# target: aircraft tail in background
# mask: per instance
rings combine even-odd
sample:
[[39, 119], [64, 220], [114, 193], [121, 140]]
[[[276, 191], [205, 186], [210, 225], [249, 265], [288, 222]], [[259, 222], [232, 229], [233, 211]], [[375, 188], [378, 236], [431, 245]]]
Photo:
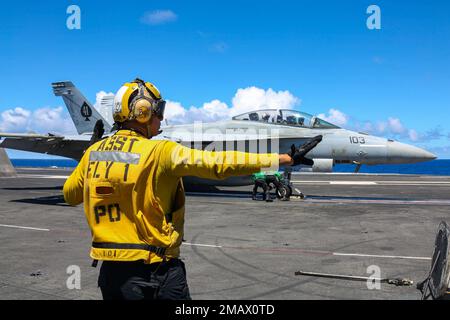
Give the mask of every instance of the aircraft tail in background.
[[62, 97], [72, 119], [79, 134], [93, 133], [95, 125], [98, 120], [102, 120], [105, 132], [110, 132], [112, 128], [110, 122], [105, 119], [89, 102], [77, 88], [69, 81], [64, 81], [62, 82], [58, 82], [52, 83], [53, 91], [56, 96], [60, 96]]

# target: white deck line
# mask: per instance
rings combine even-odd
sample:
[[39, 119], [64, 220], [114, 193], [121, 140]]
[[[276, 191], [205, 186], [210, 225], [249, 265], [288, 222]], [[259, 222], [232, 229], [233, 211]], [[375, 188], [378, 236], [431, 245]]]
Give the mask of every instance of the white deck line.
[[182, 244], [184, 245], [193, 246], [206, 247], [221, 248], [223, 247], [221, 246], [215, 245], [199, 244], [195, 244], [187, 242], [183, 242]]
[[400, 259], [420, 260], [431, 260], [431, 258], [429, 257], [421, 257], [407, 256], [403, 256], [383, 255], [378, 255], [366, 254], [346, 253], [341, 253], [333, 252], [333, 255], [338, 256], [344, 256], [363, 257], [370, 257], [381, 258]]
[[0, 224], [0, 227], [14, 228], [21, 229], [33, 230], [40, 231], [50, 231], [49, 229], [45, 229], [39, 228], [28, 227], [12, 225], [6, 225]]
[[375, 185], [379, 184], [377, 182], [369, 181], [330, 181], [329, 184], [332, 185]]
[[307, 180], [302, 181], [300, 180], [291, 180], [292, 183], [307, 184], [328, 184], [332, 185], [333, 184], [337, 185], [342, 184], [352, 185], [350, 184], [359, 185], [394, 185], [398, 186], [419, 185], [443, 185], [447, 186], [450, 185], [450, 181], [363, 181], [341, 180], [313, 180], [315, 181]]
[[[392, 255], [376, 255], [372, 254], [350, 253], [328, 252], [335, 256], [361, 257], [386, 258], [387, 259], [397, 259], [420, 260], [424, 260], [428, 261], [432, 259], [429, 257], [402, 256]], [[231, 249], [241, 249], [246, 250], [251, 249], [253, 248], [241, 248], [237, 247], [216, 245], [203, 244], [184, 242], [182, 244], [184, 245], [202, 247], [218, 248]], [[304, 250], [304, 252], [308, 253], [308, 250]], [[311, 250], [311, 252], [315, 252], [317, 251]], [[283, 250], [287, 250], [284, 247]], [[324, 254], [327, 251], [323, 251]]]

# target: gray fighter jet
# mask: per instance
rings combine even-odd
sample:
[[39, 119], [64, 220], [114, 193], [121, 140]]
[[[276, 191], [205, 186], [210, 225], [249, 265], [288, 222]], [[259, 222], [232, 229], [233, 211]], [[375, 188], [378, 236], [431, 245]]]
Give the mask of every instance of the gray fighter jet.
[[[332, 172], [334, 164], [357, 164], [356, 171], [363, 165], [392, 164], [403, 164], [427, 161], [435, 159], [435, 155], [417, 147], [392, 140], [373, 136], [366, 133], [347, 130], [339, 127], [315, 116], [294, 110], [276, 109], [254, 111], [235, 116], [230, 120], [207, 123], [165, 126], [161, 134], [153, 139], [169, 139], [194, 148], [210, 150], [235, 150], [255, 152], [288, 152], [292, 144], [301, 145], [317, 135], [323, 135], [323, 141], [306, 155], [315, 162], [308, 169], [313, 172]], [[6, 138], [0, 143], [0, 147], [56, 155], [79, 160], [90, 143], [101, 138], [102, 134], [110, 135], [113, 127], [111, 111], [103, 117], [70, 81], [52, 83], [55, 95], [62, 97], [80, 135], [73, 136], [22, 134], [10, 134], [0, 133], [0, 137]], [[105, 110], [112, 110], [113, 96], [104, 96], [100, 107]], [[220, 184], [250, 184], [249, 178], [235, 178], [233, 182], [225, 180]]]

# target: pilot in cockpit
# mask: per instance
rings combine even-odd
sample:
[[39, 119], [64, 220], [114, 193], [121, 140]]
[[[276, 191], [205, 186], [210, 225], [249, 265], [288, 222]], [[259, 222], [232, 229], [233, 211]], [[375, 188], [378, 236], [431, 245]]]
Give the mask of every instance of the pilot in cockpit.
[[255, 112], [251, 113], [250, 112], [249, 117], [250, 121], [259, 121], [259, 117], [257, 113]]

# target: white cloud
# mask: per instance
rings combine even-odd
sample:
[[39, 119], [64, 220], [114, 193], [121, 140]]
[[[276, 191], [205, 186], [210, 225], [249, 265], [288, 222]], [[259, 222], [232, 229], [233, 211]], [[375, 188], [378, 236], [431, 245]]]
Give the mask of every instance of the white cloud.
[[175, 102], [168, 100], [166, 104], [164, 115], [165, 119], [167, 119], [168, 120], [170, 124], [183, 123], [185, 123], [186, 110], [179, 102]]
[[201, 120], [210, 122], [211, 121], [215, 121], [222, 120], [228, 117], [229, 109], [227, 105], [219, 100], [216, 99], [209, 102], [203, 104], [201, 108], [190, 107], [190, 114], [192, 111], [194, 116], [195, 120]]
[[277, 92], [270, 88], [267, 90], [255, 87], [250, 87], [238, 89], [232, 99], [232, 107], [228, 106], [225, 102], [215, 99], [209, 102], [204, 103], [201, 107], [192, 106], [189, 108], [185, 108], [178, 102], [168, 101], [166, 106], [165, 117], [170, 124], [190, 123], [197, 121], [209, 122], [229, 119], [233, 116], [255, 110], [278, 108], [283, 109], [291, 109], [300, 104], [301, 100], [293, 95], [288, 91], [279, 91]]
[[[233, 98], [231, 107], [224, 102], [216, 99], [203, 103], [201, 107], [193, 106], [186, 108], [179, 102], [167, 100], [165, 111], [165, 118], [171, 124], [179, 124], [192, 123], [196, 121], [210, 122], [229, 119], [233, 116], [255, 110], [279, 108], [282, 109], [291, 109], [300, 104], [301, 100], [293, 95], [288, 91], [279, 91], [277, 92], [270, 88], [266, 90], [260, 88], [254, 87], [241, 88], [237, 90]], [[96, 94], [96, 102], [94, 106], [105, 118], [112, 122], [112, 101], [114, 94], [101, 91]]]
[[101, 114], [103, 118], [105, 118], [108, 122], [112, 124], [113, 122], [112, 112], [113, 106], [113, 101], [115, 94], [111, 92], [108, 93], [104, 91], [101, 91], [96, 93], [96, 101], [94, 105], [95, 109]]
[[370, 122], [366, 122], [362, 127], [362, 131], [365, 132], [373, 132], [374, 130], [374, 124]]
[[32, 130], [38, 132], [68, 134], [75, 134], [76, 132], [75, 127], [71, 119], [68, 114], [63, 113], [63, 107], [49, 108], [51, 107], [44, 107], [34, 111], [30, 119], [29, 125]]
[[31, 112], [20, 107], [16, 107], [15, 109], [10, 109], [3, 112], [1, 114], [0, 131], [5, 132], [23, 132], [15, 130], [21, 130], [26, 129], [29, 116], [30, 116]]
[[417, 130], [406, 127], [398, 117], [388, 117], [387, 120], [379, 121], [368, 121], [361, 123], [354, 119], [348, 123], [347, 128], [351, 130], [367, 132], [369, 134], [391, 138], [410, 141], [410, 142], [421, 143], [428, 142], [432, 140], [438, 140], [444, 137], [443, 129], [439, 127], [423, 132], [418, 132]]
[[192, 123], [196, 121], [206, 122], [210, 122], [224, 120], [229, 118], [230, 110], [226, 104], [216, 99], [209, 102], [203, 104], [202, 107], [198, 107], [192, 106], [187, 109], [182, 106], [180, 102], [167, 101], [165, 115], [165, 117], [171, 125], [176, 124], [181, 124]]
[[378, 122], [376, 125], [376, 130], [380, 133], [384, 133], [386, 130], [387, 126], [386, 122]]
[[291, 109], [302, 102], [300, 99], [294, 96], [288, 91], [280, 91], [276, 92], [270, 88], [267, 90], [261, 89], [253, 86], [242, 89], [238, 89], [232, 100], [232, 107], [230, 111], [230, 115], [236, 115], [254, 110], [258, 110], [270, 108]]
[[328, 112], [328, 115], [323, 114], [319, 114], [318, 117], [324, 120], [334, 124], [338, 126], [344, 126], [348, 123], [349, 118], [346, 114], [336, 109], [331, 108]]
[[401, 122], [398, 118], [394, 118], [390, 117], [388, 119], [388, 128], [392, 133], [397, 134], [401, 134], [405, 132], [406, 130], [402, 123]]
[[[369, 121], [365, 123], [363, 127], [367, 132], [371, 133], [391, 135], [407, 135], [410, 133], [406, 127], [404, 126], [399, 118], [389, 117], [384, 121], [371, 122]], [[362, 127], [357, 123], [356, 128]]]
[[1, 114], [0, 127], [0, 131], [3, 132], [19, 133], [28, 132], [64, 134], [76, 134], [76, 130], [71, 119], [67, 113], [63, 112], [63, 107], [55, 107], [57, 108], [45, 107], [41, 108], [34, 111], [28, 110], [21, 107], [15, 107], [17, 108], [5, 110]]
[[370, 121], [360, 122], [356, 119], [350, 117], [341, 111], [336, 109], [330, 109], [327, 114], [319, 114], [318, 117], [337, 125], [354, 131], [365, 132], [372, 135], [378, 136], [382, 136], [387, 138], [391, 138], [408, 140], [412, 142], [427, 142], [433, 140], [437, 140], [445, 136], [442, 132], [442, 128], [439, 127], [428, 131], [424, 133], [420, 133], [413, 129], [406, 127], [398, 117], [388, 117], [387, 120], [377, 121]]
[[409, 139], [414, 142], [419, 140], [419, 136], [415, 129], [409, 129], [408, 132]]
[[178, 17], [173, 11], [169, 10], [157, 10], [150, 12], [146, 12], [140, 19], [141, 23], [152, 25], [159, 25], [167, 23], [176, 21]]

